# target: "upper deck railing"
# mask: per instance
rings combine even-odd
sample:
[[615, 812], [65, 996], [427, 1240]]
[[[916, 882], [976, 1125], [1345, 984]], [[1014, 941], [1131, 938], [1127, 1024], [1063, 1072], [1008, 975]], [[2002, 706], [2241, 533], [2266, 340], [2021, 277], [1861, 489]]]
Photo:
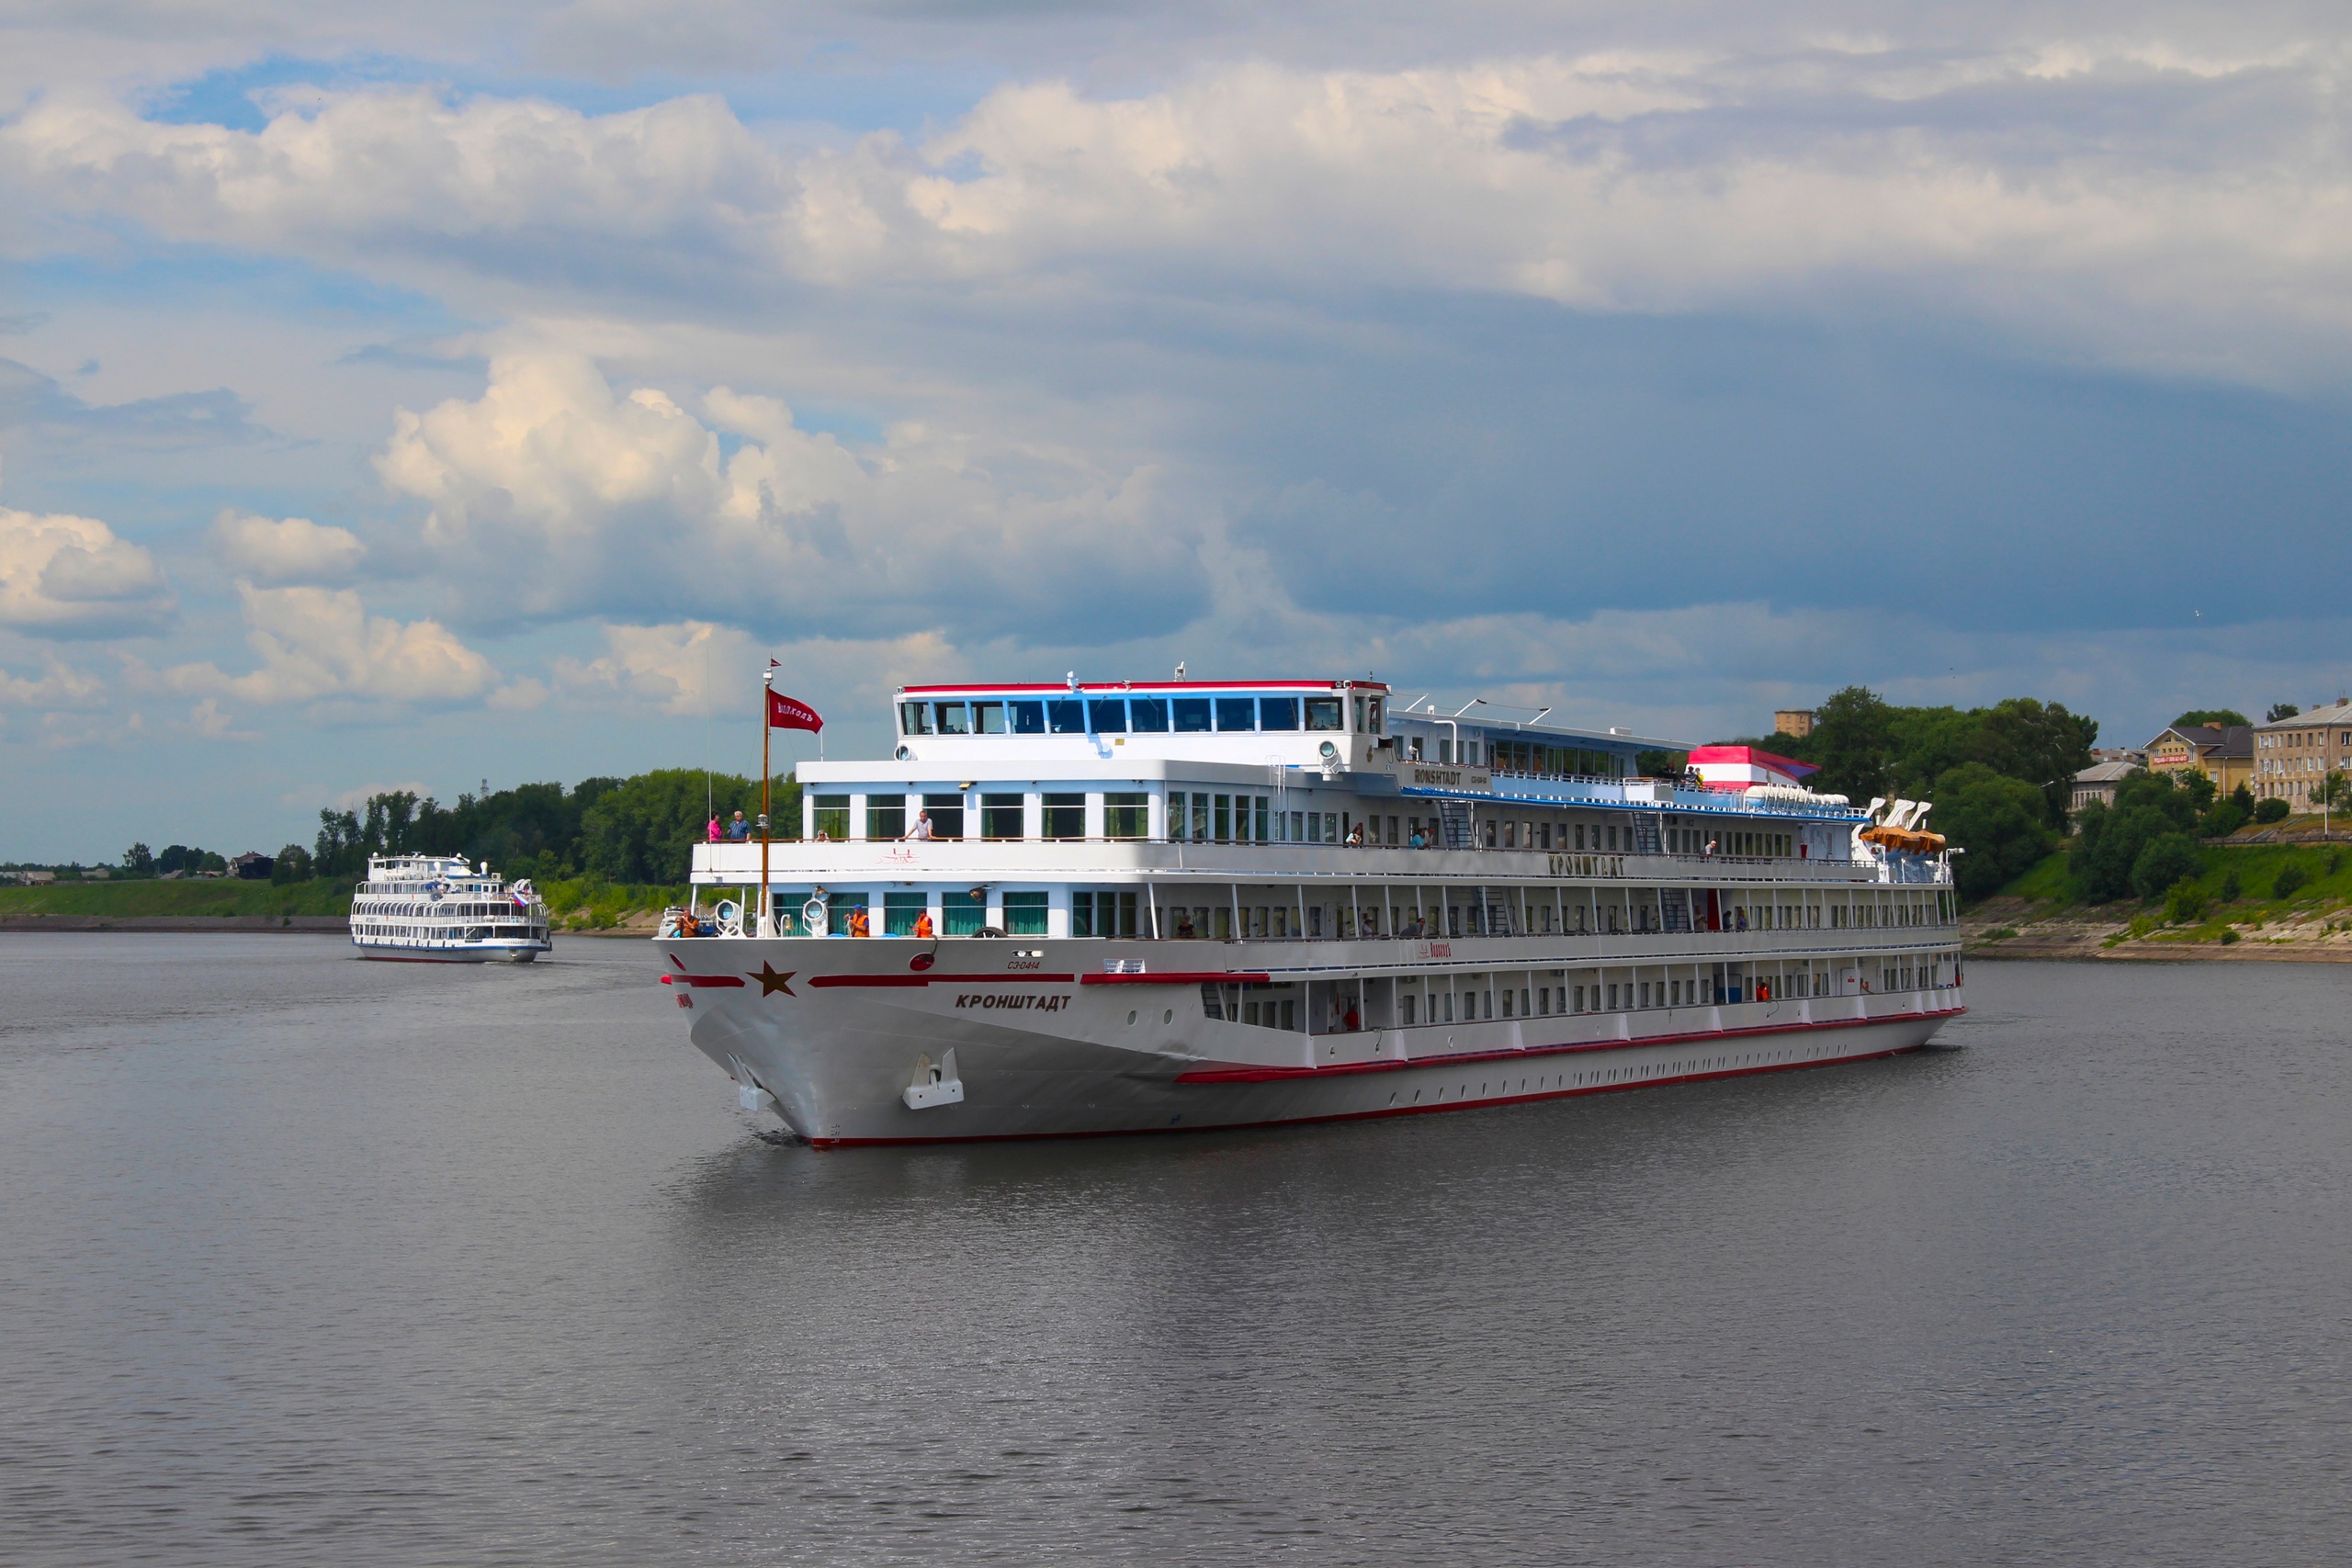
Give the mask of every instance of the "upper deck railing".
[[[1949, 885], [1950, 866], [1941, 861], [1901, 864], [1873, 858], [1848, 860], [1476, 847], [1415, 849], [1399, 847], [1126, 838], [935, 839], [926, 840], [771, 840], [768, 849], [770, 882], [989, 880], [1070, 882], [1170, 878], [1250, 881], [1464, 882], [1594, 880], [1698, 886], [1792, 882], [1828, 886]], [[693, 879], [703, 884], [756, 886], [762, 848], [756, 840], [694, 845]]]

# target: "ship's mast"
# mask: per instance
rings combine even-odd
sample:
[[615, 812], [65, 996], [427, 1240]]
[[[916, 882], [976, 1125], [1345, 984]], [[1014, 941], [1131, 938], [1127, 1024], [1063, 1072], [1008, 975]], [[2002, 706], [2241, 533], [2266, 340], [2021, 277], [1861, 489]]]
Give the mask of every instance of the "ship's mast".
[[755, 931], [763, 939], [770, 935], [770, 886], [769, 847], [772, 831], [770, 813], [770, 748], [772, 729], [772, 690], [774, 665], [773, 660], [763, 675], [762, 723], [763, 743], [761, 833], [761, 878]]

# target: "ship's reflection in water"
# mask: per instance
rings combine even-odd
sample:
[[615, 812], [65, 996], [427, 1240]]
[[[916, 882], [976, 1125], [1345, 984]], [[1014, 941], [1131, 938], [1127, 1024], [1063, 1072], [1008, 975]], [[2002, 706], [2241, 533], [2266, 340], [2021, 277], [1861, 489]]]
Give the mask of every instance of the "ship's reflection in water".
[[2351, 1081], [2327, 966], [1977, 967], [1954, 1053], [1498, 1111], [1275, 1132], [822, 1154], [754, 1139], [724, 1079], [681, 1045], [636, 944], [576, 942], [531, 970], [415, 970], [352, 964], [332, 938], [14, 938], [0, 953], [11, 1012], [0, 1026], [0, 1555], [17, 1562], [399, 1562], [993, 1561], [1679, 1562], [2309, 1560], [2337, 1555], [2346, 1388], [2339, 1303], [2352, 1297]]

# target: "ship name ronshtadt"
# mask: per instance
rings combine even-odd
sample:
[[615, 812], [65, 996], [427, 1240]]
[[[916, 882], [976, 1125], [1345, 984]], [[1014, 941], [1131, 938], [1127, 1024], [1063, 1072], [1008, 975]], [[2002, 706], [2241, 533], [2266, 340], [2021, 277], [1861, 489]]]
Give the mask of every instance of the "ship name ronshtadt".
[[1403, 761], [1395, 764], [1395, 771], [1402, 786], [1492, 794], [1492, 775], [1487, 769], [1427, 763], [1415, 761]]

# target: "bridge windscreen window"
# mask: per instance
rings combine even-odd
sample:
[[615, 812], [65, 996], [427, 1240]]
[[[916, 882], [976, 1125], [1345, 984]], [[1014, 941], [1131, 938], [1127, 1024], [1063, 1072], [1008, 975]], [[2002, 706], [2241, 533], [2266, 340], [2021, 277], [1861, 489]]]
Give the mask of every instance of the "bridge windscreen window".
[[983, 838], [992, 840], [1018, 840], [1025, 837], [1024, 799], [1021, 795], [984, 795], [981, 798], [981, 833]]
[[1343, 731], [1345, 728], [1344, 705], [1341, 699], [1336, 696], [1328, 698], [1309, 698], [1305, 701], [1306, 729], [1309, 731]]
[[1266, 731], [1297, 731], [1300, 726], [1298, 700], [1291, 697], [1267, 697], [1259, 700], [1260, 728]]
[[961, 839], [964, 835], [965, 805], [962, 794], [947, 795], [924, 795], [923, 808], [931, 820], [933, 837], [939, 839]]
[[932, 733], [931, 712], [930, 705], [920, 702], [908, 702], [900, 704], [902, 732], [910, 736], [926, 735]]
[[1085, 704], [1078, 699], [1049, 700], [1046, 705], [1048, 730], [1055, 734], [1085, 734]]
[[1130, 727], [1135, 733], [1168, 733], [1170, 726], [1168, 700], [1158, 698], [1136, 698], [1130, 700]]
[[973, 732], [979, 734], [1003, 734], [1006, 728], [1005, 704], [999, 702], [978, 702], [972, 705]]
[[1048, 794], [1043, 796], [1043, 837], [1049, 840], [1080, 840], [1085, 838], [1085, 796], [1081, 794]]
[[1211, 728], [1211, 701], [1205, 698], [1177, 698], [1170, 703], [1174, 731], [1178, 733], [1208, 733]]
[[944, 702], [934, 705], [937, 734], [945, 735], [963, 735], [970, 733], [968, 719], [967, 705], [961, 702]]
[[1127, 730], [1127, 703], [1123, 699], [1095, 699], [1090, 703], [1092, 731], [1101, 734], [1125, 734]]
[[1255, 731], [1257, 701], [1251, 697], [1215, 699], [1216, 727], [1219, 731]]
[[1012, 731], [1016, 734], [1032, 735], [1045, 733], [1045, 705], [1038, 701], [1016, 701], [1007, 705], [1011, 716]]
[[1139, 840], [1147, 837], [1148, 829], [1148, 795], [1138, 793], [1107, 793], [1104, 796], [1104, 837], [1115, 840]]

